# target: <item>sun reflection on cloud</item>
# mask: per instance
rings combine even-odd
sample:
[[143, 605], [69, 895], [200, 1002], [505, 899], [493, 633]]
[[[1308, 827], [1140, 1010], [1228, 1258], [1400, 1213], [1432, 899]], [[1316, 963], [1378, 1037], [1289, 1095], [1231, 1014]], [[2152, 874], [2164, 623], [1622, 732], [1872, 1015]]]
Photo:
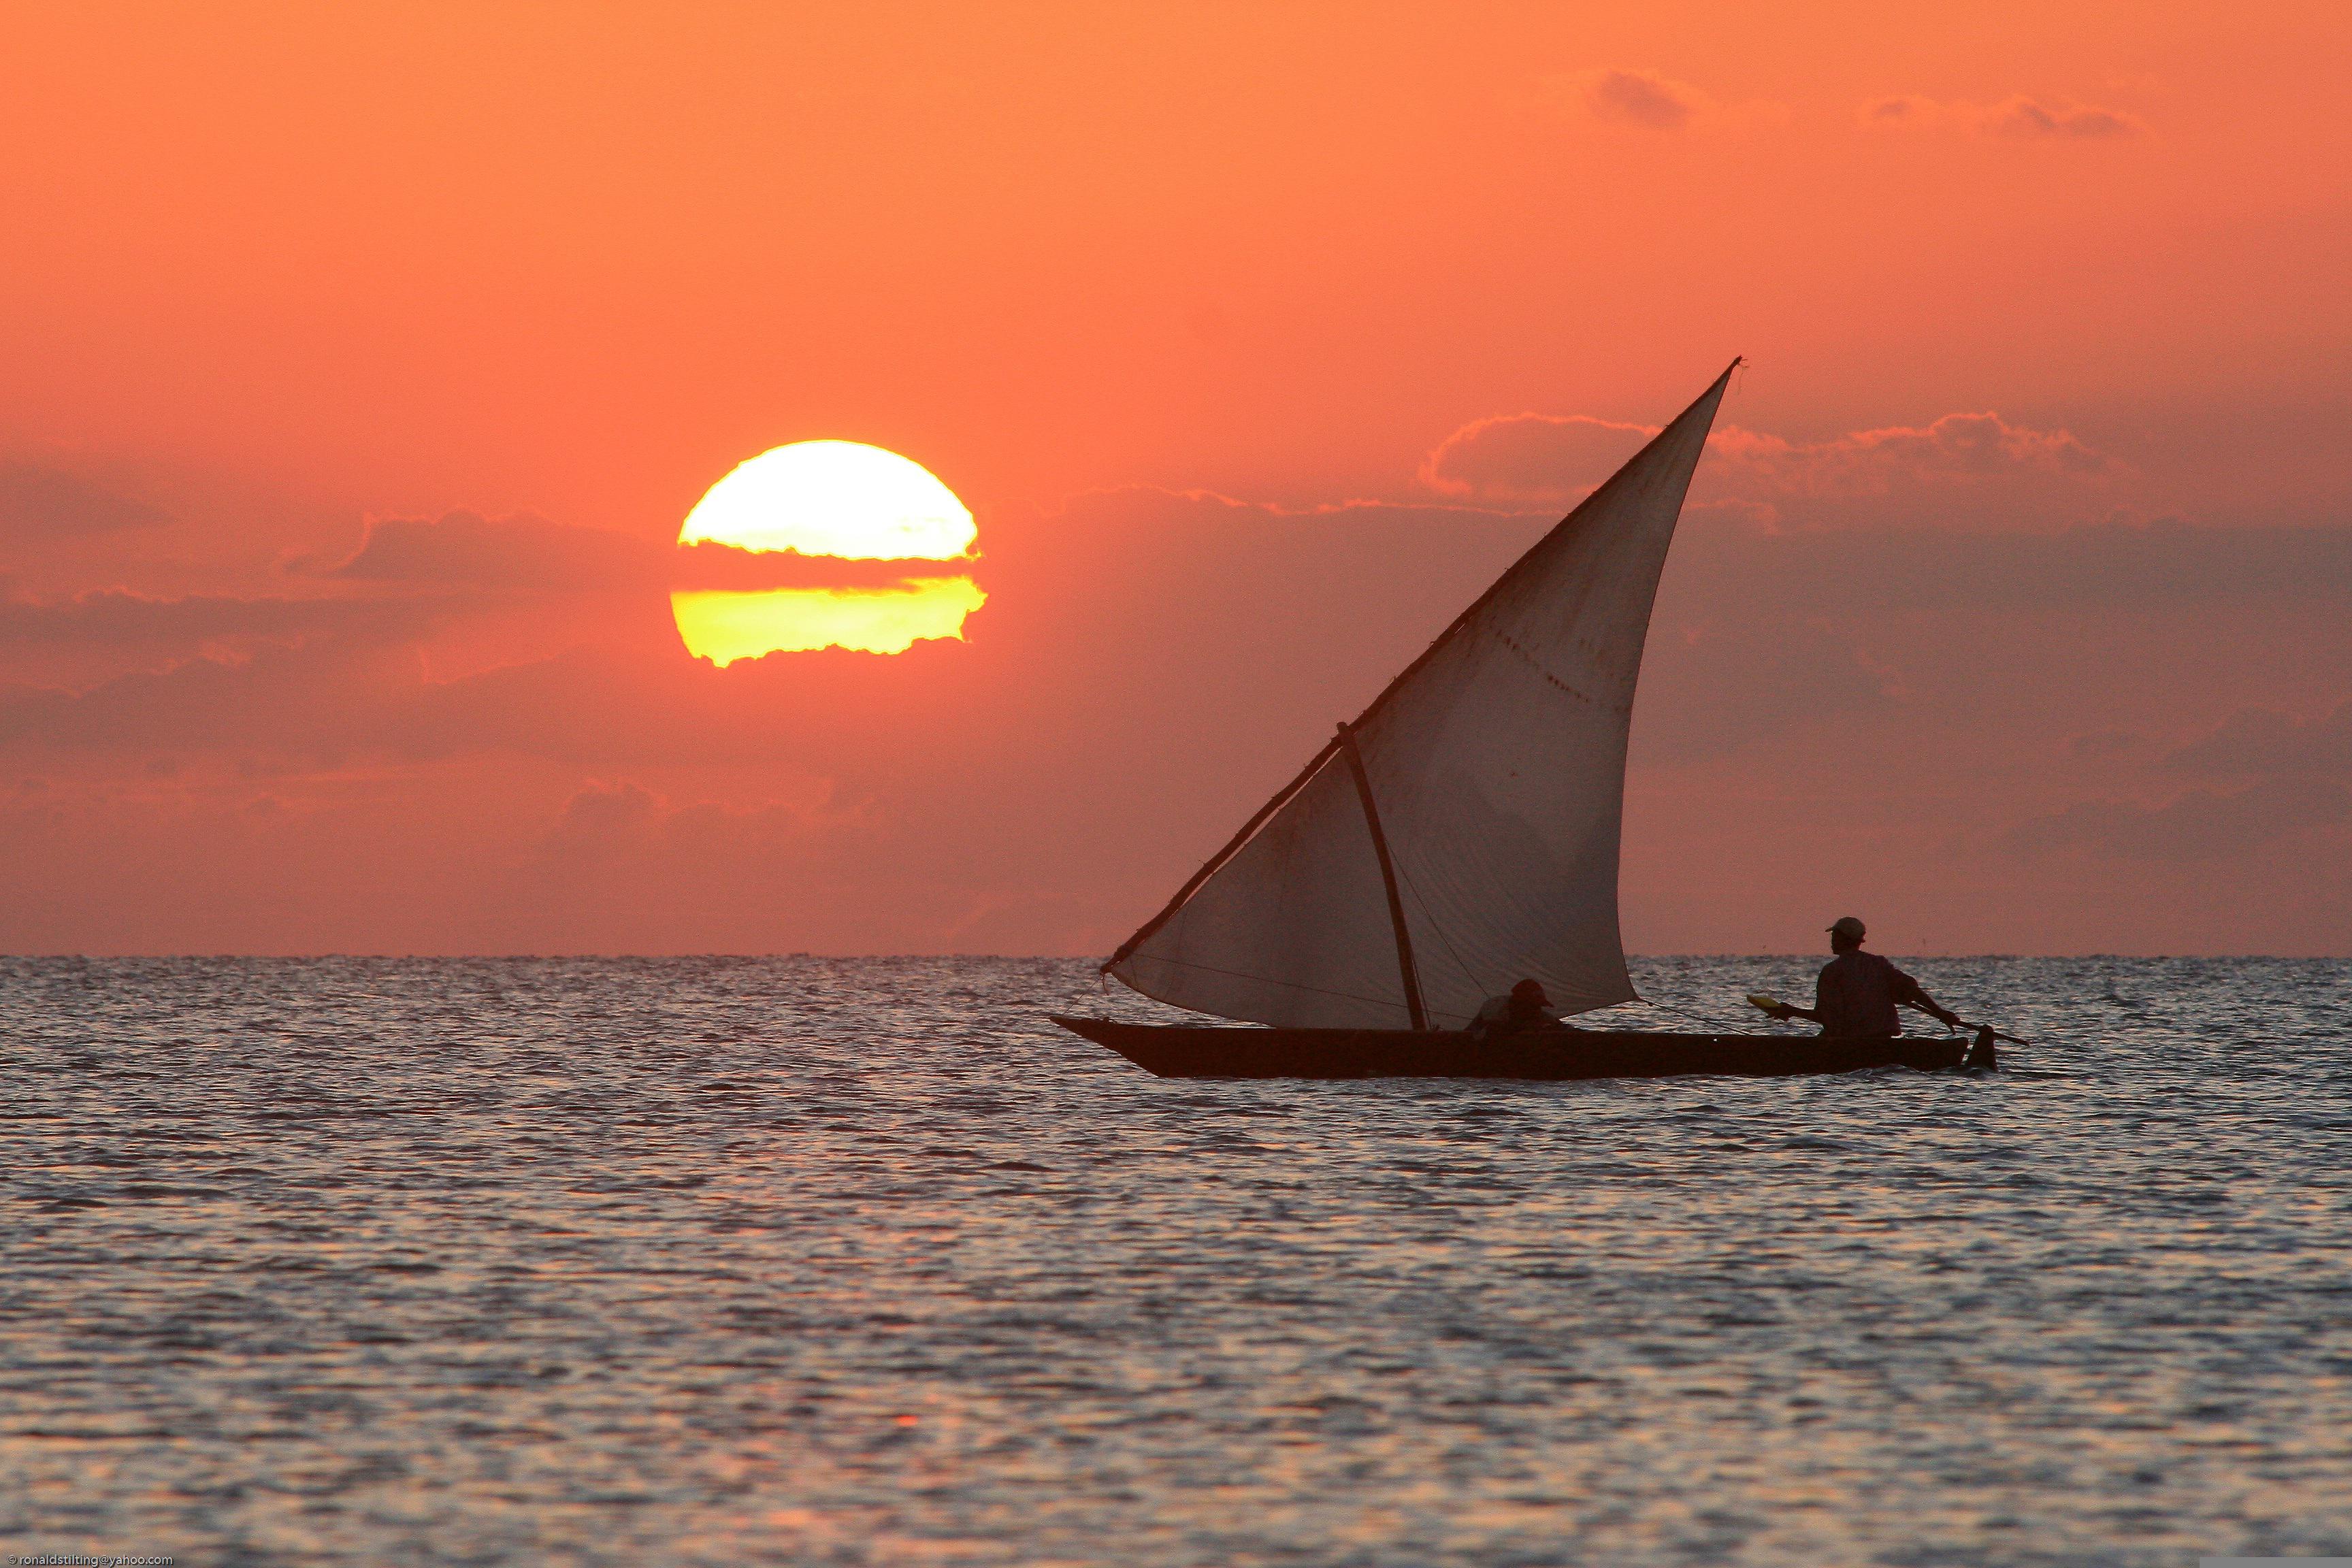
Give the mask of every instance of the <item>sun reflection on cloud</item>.
[[689, 652], [721, 667], [772, 652], [796, 652], [835, 647], [883, 654], [902, 653], [920, 639], [961, 638], [964, 618], [985, 603], [986, 595], [969, 576], [911, 579], [883, 587], [797, 587], [752, 592], [677, 591], [671, 595], [676, 622]]

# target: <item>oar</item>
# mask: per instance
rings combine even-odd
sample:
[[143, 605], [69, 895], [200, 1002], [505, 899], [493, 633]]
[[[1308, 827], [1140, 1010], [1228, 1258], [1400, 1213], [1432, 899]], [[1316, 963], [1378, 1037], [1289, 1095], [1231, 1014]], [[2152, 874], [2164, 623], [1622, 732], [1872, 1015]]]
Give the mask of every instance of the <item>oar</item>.
[[[1999, 1040], [2022, 1047], [2031, 1047], [2032, 1042], [2000, 1031], [1981, 1023], [1970, 1023], [1963, 1020], [1958, 1027], [1967, 1031], [1979, 1033], [1990, 1031]], [[1748, 1003], [1761, 1010], [1769, 1012], [1784, 1005], [1780, 999], [1765, 994], [1749, 994], [1746, 998]]]
[[[1998, 1068], [1998, 1059], [1991, 1043], [1996, 1040], [2028, 1047], [2032, 1042], [2001, 1032], [1987, 1024], [1972, 1024], [1962, 1021], [1958, 1027], [1976, 1033], [1977, 1040], [1965, 1056], [1963, 1065]], [[1785, 1005], [1779, 999], [1766, 994], [1750, 994], [1746, 997], [1750, 1005], [1769, 1013]]]

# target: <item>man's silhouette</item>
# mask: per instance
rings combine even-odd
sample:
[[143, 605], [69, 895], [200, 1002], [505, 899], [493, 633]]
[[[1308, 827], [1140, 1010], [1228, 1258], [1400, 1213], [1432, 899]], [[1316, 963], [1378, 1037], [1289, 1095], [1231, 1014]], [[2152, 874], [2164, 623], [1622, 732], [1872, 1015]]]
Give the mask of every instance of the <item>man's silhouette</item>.
[[1952, 1028], [1960, 1020], [1929, 997], [1914, 979], [1883, 957], [1861, 951], [1867, 931], [1860, 919], [1846, 915], [1828, 928], [1834, 958], [1819, 974], [1815, 1006], [1806, 1009], [1781, 1003], [1766, 1011], [1777, 1020], [1803, 1017], [1820, 1023], [1823, 1037], [1873, 1038], [1894, 1037], [1902, 1032], [1896, 1006], [1908, 1005], [1930, 1015]]
[[1518, 982], [1508, 994], [1487, 999], [1466, 1030], [1475, 1039], [1488, 1039], [1535, 1029], [1563, 1028], [1539, 982], [1528, 977]]

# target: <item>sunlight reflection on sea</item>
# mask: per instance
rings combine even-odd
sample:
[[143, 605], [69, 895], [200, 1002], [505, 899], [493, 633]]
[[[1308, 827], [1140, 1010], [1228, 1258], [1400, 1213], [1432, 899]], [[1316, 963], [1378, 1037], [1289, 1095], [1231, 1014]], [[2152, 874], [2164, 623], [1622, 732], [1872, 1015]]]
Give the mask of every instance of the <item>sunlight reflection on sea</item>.
[[[1991, 1079], [1892, 1071], [1837, 1079], [1582, 1084], [1160, 1082], [1043, 1022], [1047, 1008], [1155, 1016], [1072, 962], [642, 960], [0, 962], [10, 1137], [0, 1316], [0, 1540], [7, 1550], [176, 1553], [183, 1562], [1381, 1563], [2183, 1563], [2202, 1554], [2352, 1552], [2352, 1136], [2351, 964], [2083, 960], [1921, 963], [1931, 990], [2044, 1044]], [[1723, 1019], [1746, 990], [1803, 991], [1802, 961], [1685, 959], [1636, 966], [1647, 994]]]

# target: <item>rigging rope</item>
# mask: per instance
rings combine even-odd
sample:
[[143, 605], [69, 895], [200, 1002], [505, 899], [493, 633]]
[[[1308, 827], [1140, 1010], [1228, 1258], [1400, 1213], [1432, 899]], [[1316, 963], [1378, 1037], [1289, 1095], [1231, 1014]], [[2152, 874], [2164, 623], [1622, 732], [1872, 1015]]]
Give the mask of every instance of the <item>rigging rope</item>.
[[1419, 892], [1404, 865], [1401, 861], [1396, 864], [1397, 875], [1420, 909], [1431, 932], [1448, 953], [1463, 974], [1482, 995], [1488, 994], [1489, 988], [1477, 973], [1463, 960], [1436, 920], [1426, 900]]

